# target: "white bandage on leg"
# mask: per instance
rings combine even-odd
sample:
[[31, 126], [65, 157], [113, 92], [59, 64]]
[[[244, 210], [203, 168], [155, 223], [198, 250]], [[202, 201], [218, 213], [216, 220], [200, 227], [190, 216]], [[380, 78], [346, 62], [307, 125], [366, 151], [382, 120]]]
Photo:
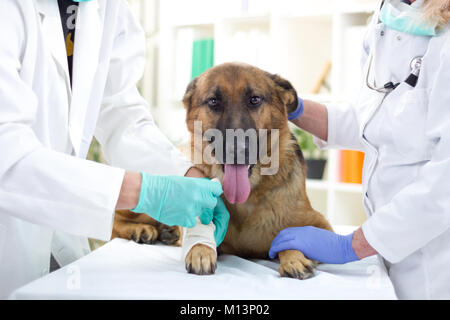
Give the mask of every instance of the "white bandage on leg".
[[204, 225], [198, 220], [197, 225], [193, 228], [184, 228], [183, 231], [182, 254], [182, 259], [184, 260], [189, 252], [194, 246], [198, 244], [202, 244], [207, 246], [211, 248], [215, 251], [217, 246], [215, 240], [214, 236], [215, 226], [212, 222], [208, 225]]
[[[184, 261], [189, 252], [195, 245], [200, 244], [206, 245], [216, 251], [217, 246], [215, 240], [214, 234], [215, 230], [215, 226], [213, 222], [208, 225], [203, 225], [197, 217], [197, 225], [193, 228], [188, 229], [186, 228], [183, 229], [182, 255]], [[217, 179], [212, 179], [212, 181], [221, 182]]]

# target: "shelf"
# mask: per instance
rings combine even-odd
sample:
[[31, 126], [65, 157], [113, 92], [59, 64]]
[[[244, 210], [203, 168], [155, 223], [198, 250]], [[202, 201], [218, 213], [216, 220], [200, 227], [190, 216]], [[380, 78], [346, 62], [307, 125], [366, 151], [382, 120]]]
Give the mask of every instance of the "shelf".
[[356, 193], [362, 193], [362, 186], [361, 184], [343, 183], [335, 183], [337, 184], [333, 184], [332, 187], [335, 190], [339, 192]]
[[331, 190], [339, 192], [350, 193], [357, 193], [361, 194], [362, 192], [362, 185], [358, 184], [346, 183], [331, 183], [328, 181], [323, 180], [319, 180], [307, 179], [306, 181], [306, 185], [307, 189], [314, 190], [322, 190], [324, 191]]
[[322, 190], [324, 191], [329, 190], [330, 186], [329, 188], [330, 185], [328, 181], [320, 180], [307, 179], [306, 182], [306, 188], [312, 190]]
[[271, 16], [269, 15], [256, 15], [258, 16], [250, 15], [242, 15], [240, 16], [228, 17], [224, 17], [221, 21], [221, 23], [230, 24], [247, 25], [251, 25], [266, 24], [270, 23]]
[[182, 22], [176, 23], [175, 24], [171, 26], [176, 29], [192, 28], [195, 29], [202, 28], [200, 29], [214, 28], [215, 23], [210, 21], [198, 22], [184, 22], [186, 21]]

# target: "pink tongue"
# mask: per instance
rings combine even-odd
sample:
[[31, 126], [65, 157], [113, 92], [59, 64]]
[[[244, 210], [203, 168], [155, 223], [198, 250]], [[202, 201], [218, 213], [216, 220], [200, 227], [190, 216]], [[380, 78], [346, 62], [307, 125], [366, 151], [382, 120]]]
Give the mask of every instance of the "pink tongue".
[[224, 194], [229, 203], [233, 204], [236, 203], [245, 203], [249, 197], [251, 189], [248, 174], [248, 165], [225, 165], [225, 173], [223, 189], [224, 189]]

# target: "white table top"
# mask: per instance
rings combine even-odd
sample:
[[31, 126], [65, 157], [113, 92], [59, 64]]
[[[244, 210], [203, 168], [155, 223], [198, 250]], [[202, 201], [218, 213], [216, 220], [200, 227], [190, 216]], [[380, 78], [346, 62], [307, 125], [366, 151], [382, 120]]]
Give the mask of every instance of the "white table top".
[[379, 258], [375, 256], [345, 265], [319, 265], [314, 277], [303, 281], [295, 279], [282, 278], [278, 275], [278, 261], [254, 260], [247, 260], [231, 255], [221, 255], [218, 259], [218, 267], [215, 275], [203, 276], [188, 274], [181, 258], [181, 248], [158, 245], [143, 245], [121, 239], [115, 239], [81, 259], [17, 290], [11, 295], [10, 299], [115, 299], [226, 300], [272, 300], [285, 299], [289, 300], [312, 299], [396, 299], [395, 293], [386, 271]]

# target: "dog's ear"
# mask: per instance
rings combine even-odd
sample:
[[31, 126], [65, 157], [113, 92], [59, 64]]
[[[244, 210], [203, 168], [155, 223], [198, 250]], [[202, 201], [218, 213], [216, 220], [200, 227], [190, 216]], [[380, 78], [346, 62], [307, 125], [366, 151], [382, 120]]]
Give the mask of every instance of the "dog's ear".
[[185, 94], [183, 98], [183, 104], [187, 111], [188, 110], [192, 107], [192, 98], [196, 88], [197, 80], [198, 82], [198, 77], [196, 78], [194, 78], [189, 84], [186, 90]]
[[299, 101], [298, 102], [298, 97], [297, 93], [295, 89], [290, 82], [284, 79], [278, 75], [271, 74], [270, 77], [275, 83], [279, 91], [279, 94], [280, 98], [286, 107], [288, 113], [292, 113], [293, 112], [297, 109]]

